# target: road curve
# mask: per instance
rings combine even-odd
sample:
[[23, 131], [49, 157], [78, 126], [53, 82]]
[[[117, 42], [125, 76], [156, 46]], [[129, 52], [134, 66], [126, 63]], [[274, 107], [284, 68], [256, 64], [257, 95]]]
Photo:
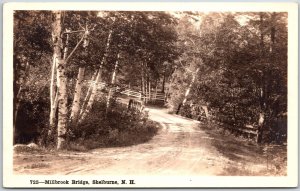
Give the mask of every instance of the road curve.
[[203, 175], [208, 176], [221, 174], [227, 159], [222, 156], [211, 144], [211, 138], [203, 131], [199, 127], [199, 122], [197, 121], [170, 114], [164, 109], [149, 109], [149, 118], [160, 123], [162, 127], [154, 138], [146, 143], [127, 147], [107, 148], [96, 149], [86, 153], [59, 153], [60, 160], [47, 160], [49, 167], [32, 169], [27, 170], [23, 168], [15, 169], [18, 173], [41, 174], [79, 175], [144, 175], [194, 175], [199, 176]]
[[97, 149], [92, 151], [90, 160], [86, 162], [86, 164], [74, 169], [64, 172], [64, 174], [80, 174], [125, 175], [131, 175], [218, 175], [222, 170], [225, 159], [210, 145], [210, 137], [200, 130], [198, 121], [192, 120], [175, 115], [168, 114], [167, 110], [157, 109], [149, 109], [149, 118], [162, 124], [162, 128], [159, 132], [152, 140], [146, 143], [134, 146], [118, 148]]

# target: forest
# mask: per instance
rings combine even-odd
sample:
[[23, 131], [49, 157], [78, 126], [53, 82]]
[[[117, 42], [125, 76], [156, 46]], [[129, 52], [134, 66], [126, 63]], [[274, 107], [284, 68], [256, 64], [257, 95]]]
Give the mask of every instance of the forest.
[[[14, 11], [13, 57], [14, 79], [14, 112], [13, 116], [14, 144], [35, 142], [40, 145], [61, 149], [74, 149], [74, 144], [92, 148], [111, 146], [125, 146], [145, 142], [151, 139], [160, 130], [155, 121], [149, 120], [147, 111], [141, 111], [141, 107], [149, 107], [167, 108], [170, 113], [198, 120], [210, 126], [219, 126], [238, 136], [245, 134], [259, 144], [268, 143], [282, 144], [287, 138], [287, 12], [165, 12], [155, 11], [151, 12], [133, 11]], [[129, 99], [143, 106], [140, 107], [128, 107], [128, 98], [123, 91], [139, 92], [140, 98]]]

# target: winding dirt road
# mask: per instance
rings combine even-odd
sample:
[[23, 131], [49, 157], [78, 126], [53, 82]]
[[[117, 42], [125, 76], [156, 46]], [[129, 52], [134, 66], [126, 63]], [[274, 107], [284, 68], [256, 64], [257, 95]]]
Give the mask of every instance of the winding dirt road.
[[[217, 175], [222, 171], [224, 162], [226, 162], [226, 158], [222, 157], [216, 149], [210, 143], [211, 138], [203, 131], [199, 127], [199, 122], [194, 120], [187, 119], [179, 116], [168, 114], [166, 110], [160, 109], [149, 109], [149, 118], [158, 122], [163, 126], [158, 133], [152, 140], [146, 143], [134, 146], [114, 148], [104, 148], [92, 150], [91, 152], [75, 153], [58, 153], [59, 157], [55, 157], [51, 160], [51, 156], [40, 156], [41, 162], [45, 161], [47, 164], [39, 166], [42, 168], [22, 168], [22, 165], [16, 165], [15, 172], [21, 173], [40, 174], [84, 174], [121, 175], [125, 174], [128, 175], [170, 175]], [[15, 164], [22, 161], [15, 159]]]
[[[238, 165], [242, 165], [242, 172], [245, 172], [245, 167], [255, 174], [265, 168], [265, 158], [261, 157], [263, 155], [256, 155], [259, 151], [257, 146], [239, 144], [230, 137], [226, 137], [219, 135], [210, 135], [199, 128], [199, 123], [200, 122], [175, 115], [168, 114], [166, 109], [149, 109], [149, 115], [150, 119], [159, 122], [162, 126], [157, 135], [152, 138], [149, 142], [137, 145], [125, 147], [105, 148], [96, 149], [88, 152], [59, 152], [55, 154], [48, 153], [35, 155], [17, 154], [14, 155], [14, 172], [18, 174], [41, 174], [78, 175], [170, 175], [175, 175], [206, 176], [230, 174], [234, 174]], [[216, 141], [219, 143], [216, 147]]]
[[93, 155], [93, 162], [87, 162], [91, 165], [84, 165], [79, 168], [64, 172], [67, 174], [80, 174], [84, 173], [89, 174], [97, 174], [114, 175], [118, 174], [135, 175], [185, 175], [212, 175], [220, 173], [222, 169], [222, 159], [212, 147], [209, 147], [209, 142], [210, 138], [203, 132], [199, 129], [197, 121], [191, 120], [168, 114], [165, 110], [150, 109], [149, 112], [150, 118], [155, 121], [160, 122], [163, 127], [156, 137], [147, 143], [134, 146], [121, 148], [103, 149], [94, 150], [91, 155]]

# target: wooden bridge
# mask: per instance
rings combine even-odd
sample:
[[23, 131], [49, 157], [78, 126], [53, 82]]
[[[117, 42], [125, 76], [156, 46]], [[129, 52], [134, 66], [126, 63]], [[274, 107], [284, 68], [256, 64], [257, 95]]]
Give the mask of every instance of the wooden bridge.
[[[148, 91], [147, 94], [144, 94], [140, 91], [136, 91], [132, 89], [128, 88], [124, 90], [122, 90], [119, 87], [115, 86], [110, 89], [111, 92], [117, 92], [123, 95], [125, 95], [129, 98], [129, 102], [128, 100], [125, 101], [120, 98], [117, 99], [117, 101], [123, 104], [126, 104], [129, 110], [130, 109], [136, 109], [136, 110], [141, 112], [143, 111], [145, 107], [145, 103], [152, 101], [162, 102], [164, 104], [166, 100], [166, 97], [164, 93], [159, 92], [155, 91], [151, 91], [149, 95]], [[97, 86], [97, 89], [100, 90], [106, 89], [108, 86], [108, 84], [103, 82], [99, 82]], [[86, 81], [87, 84], [92, 85], [90, 84], [95, 82], [93, 81]]]
[[[136, 91], [132, 89], [128, 88], [124, 90], [120, 91], [119, 90], [122, 89], [118, 87], [114, 87], [110, 89], [112, 90], [110, 91], [114, 92], [118, 92], [123, 95], [125, 95], [131, 98], [142, 100], [146, 102], [151, 101], [160, 101], [164, 103], [165, 103], [166, 99], [165, 93], [163, 93], [155, 91], [151, 91], [151, 93], [147, 92], [148, 93], [144, 94], [140, 91]], [[105, 89], [108, 86], [107, 83], [101, 82], [99, 82], [97, 88], [101, 90], [101, 89]], [[87, 84], [89, 84], [93, 83], [93, 81], [87, 81]]]
[[[118, 92], [123, 95], [126, 95], [129, 99], [124, 100], [126, 99], [124, 99], [118, 98], [117, 101], [127, 106], [128, 109], [135, 109], [138, 111], [143, 112], [145, 105], [148, 101], [159, 101], [165, 103], [166, 99], [165, 93], [161, 93], [156, 91], [151, 91], [151, 93], [144, 94], [143, 95], [141, 91], [136, 91], [128, 88], [124, 90], [120, 91], [118, 91], [122, 88], [116, 87], [112, 87], [111, 90], [113, 92]], [[254, 127], [250, 125], [245, 125], [244, 127], [240, 127], [238, 128], [223, 122], [214, 118], [210, 118], [207, 106], [201, 106], [205, 114], [205, 118], [211, 122], [212, 122], [225, 129], [229, 130], [231, 133], [236, 134], [240, 134], [246, 137], [251, 138], [257, 137], [258, 133], [258, 127], [256, 126]], [[98, 83], [98, 89], [104, 89], [108, 86], [105, 82], [102, 82]], [[89, 84], [92, 82], [88, 81], [87, 83]]]
[[121, 94], [126, 95], [129, 97], [137, 98], [141, 100], [150, 101], [160, 101], [165, 102], [165, 94], [163, 93], [153, 91], [149, 94], [150, 93], [144, 94], [143, 95], [140, 91], [136, 91], [129, 89], [125, 89], [125, 90], [120, 92]]

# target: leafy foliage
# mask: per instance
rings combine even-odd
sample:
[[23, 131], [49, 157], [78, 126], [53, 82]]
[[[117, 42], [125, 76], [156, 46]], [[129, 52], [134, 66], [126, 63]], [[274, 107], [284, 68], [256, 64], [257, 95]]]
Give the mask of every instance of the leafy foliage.
[[173, 75], [173, 80], [171, 84], [171, 93], [169, 103], [175, 111], [183, 99], [185, 91], [190, 83], [191, 77], [196, 67], [201, 70], [197, 75], [197, 82], [193, 85], [192, 90], [188, 98], [187, 106], [183, 107], [181, 113], [186, 116], [191, 116], [191, 110], [189, 105], [205, 105], [209, 106], [215, 118], [232, 126], [241, 127], [245, 126], [246, 124], [257, 125], [259, 117], [259, 113], [265, 113], [265, 127], [266, 135], [264, 141], [272, 141], [272, 139], [266, 139], [273, 136], [267, 132], [274, 132], [277, 125], [273, 123], [287, 110], [287, 48], [287, 40], [286, 13], [254, 13], [218, 14], [212, 13], [202, 17], [202, 21], [199, 29], [195, 28], [189, 28], [186, 31], [187, 26], [191, 26], [190, 22], [187, 18], [183, 18], [180, 22], [178, 29], [181, 40], [185, 46], [185, 51], [181, 58], [180, 64]]
[[[79, 67], [85, 67], [85, 80], [90, 80], [95, 71], [99, 69], [101, 61], [105, 61], [101, 70], [101, 81], [108, 84], [106, 88], [117, 87], [123, 88], [128, 87], [146, 93], [152, 88], [167, 94], [169, 107], [176, 112], [186, 96], [187, 101], [181, 108], [181, 114], [199, 120], [199, 108], [203, 105], [209, 106], [212, 117], [236, 127], [241, 127], [247, 124], [257, 125], [259, 116], [262, 112], [265, 117], [265, 137], [273, 137], [269, 141], [276, 139], [277, 134], [284, 125], [278, 125], [278, 121], [282, 121], [283, 115], [287, 110], [287, 14], [266, 12], [262, 13], [226, 13], [156, 12], [110, 11], [62, 11], [62, 34], [63, 48], [68, 48], [68, 54], [74, 52], [68, 60], [66, 69], [68, 100], [68, 108], [71, 108], [74, 88]], [[16, 124], [18, 130], [25, 129], [22, 124], [24, 120], [31, 121], [29, 126], [36, 128], [38, 133], [48, 126], [46, 118], [49, 112], [49, 90], [53, 47], [51, 29], [51, 23], [53, 16], [50, 11], [15, 11], [14, 19], [14, 110], [18, 110], [18, 102], [20, 106]], [[70, 129], [76, 139], [104, 136], [115, 137], [109, 140], [115, 140], [111, 144], [119, 144], [120, 135], [137, 132], [133, 129], [139, 126], [139, 130], [147, 132], [147, 120], [134, 111], [128, 111], [116, 103], [112, 105], [107, 117], [103, 116], [105, 102], [101, 101], [92, 108], [98, 114], [92, 113], [84, 123]], [[116, 68], [117, 78], [115, 85], [110, 84], [117, 60], [120, 66]], [[107, 90], [99, 91], [100, 99], [104, 99], [107, 95]], [[107, 50], [108, 35], [111, 34], [110, 45]], [[33, 120], [38, 117], [39, 112], [41, 121]], [[87, 93], [87, 87], [83, 87], [83, 92]], [[187, 96], [185, 91], [191, 87]], [[121, 121], [115, 121], [115, 117]]]
[[77, 142], [77, 145], [81, 145], [88, 149], [92, 149], [97, 147], [118, 146], [125, 146], [140, 143], [147, 141], [153, 137], [157, 132], [158, 128], [157, 124], [148, 120], [146, 115], [142, 113], [133, 109], [128, 110], [126, 106], [116, 103], [111, 111], [106, 115], [105, 111], [106, 107], [106, 99], [100, 100], [93, 106], [91, 114], [79, 125], [70, 127], [71, 146]]

